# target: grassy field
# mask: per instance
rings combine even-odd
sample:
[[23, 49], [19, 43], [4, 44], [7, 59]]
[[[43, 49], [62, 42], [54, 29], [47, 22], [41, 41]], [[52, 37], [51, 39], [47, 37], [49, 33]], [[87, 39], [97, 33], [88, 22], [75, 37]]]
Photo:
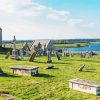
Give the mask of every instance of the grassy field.
[[66, 44], [54, 44], [54, 47], [57, 48], [64, 48], [77, 47], [83, 47], [89, 44], [87, 43], [70, 43]]
[[[51, 64], [55, 66], [55, 69], [45, 70], [44, 68], [48, 66], [47, 61], [47, 57], [36, 57], [35, 61], [33, 62], [28, 62], [28, 58], [26, 57], [23, 61], [19, 61], [7, 59], [6, 60], [4, 59], [5, 55], [0, 55], [0, 66], [6, 74], [2, 75], [0, 75], [0, 92], [8, 93], [14, 96], [15, 96], [16, 99], [14, 100], [96, 100], [96, 96], [95, 95], [81, 92], [70, 89], [68, 85], [68, 80], [75, 78], [79, 78], [97, 82], [100, 82], [100, 58], [99, 56], [95, 56], [92, 58], [87, 59], [85, 58], [81, 59], [79, 56], [69, 57], [62, 57], [62, 60], [59, 61], [55, 58], [57, 57], [52, 57], [52, 58], [53, 63]], [[39, 75], [30, 77], [28, 76], [23, 76], [13, 75], [10, 70], [10, 66], [14, 66], [15, 65], [24, 65], [39, 66]], [[88, 69], [84, 69], [84, 71], [82, 72], [77, 72], [81, 64], [85, 64]]]

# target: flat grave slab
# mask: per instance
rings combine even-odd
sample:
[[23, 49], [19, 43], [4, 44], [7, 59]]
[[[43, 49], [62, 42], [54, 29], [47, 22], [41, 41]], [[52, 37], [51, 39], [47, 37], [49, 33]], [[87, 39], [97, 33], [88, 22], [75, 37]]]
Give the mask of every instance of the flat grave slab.
[[91, 93], [96, 95], [100, 95], [100, 83], [94, 82], [89, 81], [80, 79], [76, 78], [78, 79], [73, 79], [69, 80], [69, 87], [75, 90], [76, 90], [84, 92]]
[[38, 67], [36, 66], [14, 66], [10, 67], [10, 68], [12, 72], [12, 73], [26, 76], [31, 76], [39, 74], [38, 73]]

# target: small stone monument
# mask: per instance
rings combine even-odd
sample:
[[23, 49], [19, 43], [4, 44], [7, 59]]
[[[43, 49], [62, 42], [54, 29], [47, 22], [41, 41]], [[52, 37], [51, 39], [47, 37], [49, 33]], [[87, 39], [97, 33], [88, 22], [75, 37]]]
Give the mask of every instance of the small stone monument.
[[36, 56], [37, 52], [35, 51], [33, 51], [29, 59], [29, 62], [33, 62], [33, 61]]
[[13, 48], [12, 52], [11, 59], [18, 59], [18, 51], [16, 49], [16, 39], [14, 35], [13, 40]]
[[10, 52], [8, 52], [5, 57], [5, 59], [8, 59], [10, 55]]
[[78, 71], [81, 72], [82, 72], [85, 67], [85, 65], [81, 65]]
[[22, 49], [23, 51], [23, 55], [29, 56], [30, 54], [29, 55], [30, 49], [27, 43], [25, 42], [23, 45]]
[[47, 63], [52, 63], [50, 51], [47, 51], [47, 55], [48, 59]]
[[60, 56], [58, 52], [55, 52], [55, 54], [58, 60], [61, 60]]
[[0, 67], [0, 74], [4, 73], [3, 72], [3, 71]]
[[55, 67], [53, 65], [49, 65], [45, 68], [43, 69], [53, 69]]
[[39, 74], [38, 73], [38, 67], [36, 66], [24, 66], [20, 65], [22, 66], [16, 66], [10, 67], [11, 70], [13, 74], [17, 74], [27, 76], [31, 76]]
[[44, 42], [43, 47], [43, 55], [46, 56], [47, 55], [46, 48], [46, 44]]
[[20, 52], [20, 57], [18, 57], [22, 60], [24, 58], [23, 55], [23, 51], [21, 47]]

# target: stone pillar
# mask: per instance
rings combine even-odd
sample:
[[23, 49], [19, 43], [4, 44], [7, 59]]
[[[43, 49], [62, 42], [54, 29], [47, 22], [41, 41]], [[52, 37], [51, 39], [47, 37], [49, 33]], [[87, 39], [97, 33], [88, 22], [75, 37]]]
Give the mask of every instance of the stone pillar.
[[50, 51], [47, 51], [48, 60], [47, 63], [52, 63]]

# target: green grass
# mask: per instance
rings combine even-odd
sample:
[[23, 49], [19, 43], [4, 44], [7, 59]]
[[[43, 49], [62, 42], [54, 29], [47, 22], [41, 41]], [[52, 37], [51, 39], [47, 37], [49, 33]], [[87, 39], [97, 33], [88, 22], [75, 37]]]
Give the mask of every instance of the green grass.
[[[85, 59], [86, 58], [80, 59], [80, 57], [79, 56], [69, 57], [62, 57], [62, 60], [59, 61], [55, 58], [57, 57], [52, 57], [52, 58], [53, 63], [51, 64], [55, 66], [55, 69], [47, 70], [43, 69], [48, 66], [47, 61], [47, 57], [36, 57], [35, 61], [33, 62], [28, 62], [28, 58], [26, 58], [22, 61], [10, 60], [11, 59], [6, 60], [4, 59], [5, 55], [0, 55], [0, 66], [6, 74], [2, 75], [0, 75], [0, 92], [8, 93], [16, 97], [16, 99], [14, 100], [95, 100], [96, 98], [96, 96], [92, 94], [85, 93], [70, 89], [68, 84], [68, 80], [75, 78], [79, 78], [92, 81], [99, 82], [100, 82], [100, 60], [99, 62], [100, 57], [98, 56], [94, 56], [93, 58]], [[10, 66], [14, 66], [15, 65], [24, 65], [39, 66], [39, 75], [30, 77], [28, 76], [23, 76], [13, 75], [10, 70]], [[88, 68], [89, 69], [88, 71], [86, 70], [83, 72], [77, 72], [81, 64], [85, 64]]]
[[54, 47], [57, 48], [64, 48], [67, 47], [65, 48], [76, 47], [83, 47], [88, 45], [88, 43], [69, 43], [67, 44], [54, 44]]

